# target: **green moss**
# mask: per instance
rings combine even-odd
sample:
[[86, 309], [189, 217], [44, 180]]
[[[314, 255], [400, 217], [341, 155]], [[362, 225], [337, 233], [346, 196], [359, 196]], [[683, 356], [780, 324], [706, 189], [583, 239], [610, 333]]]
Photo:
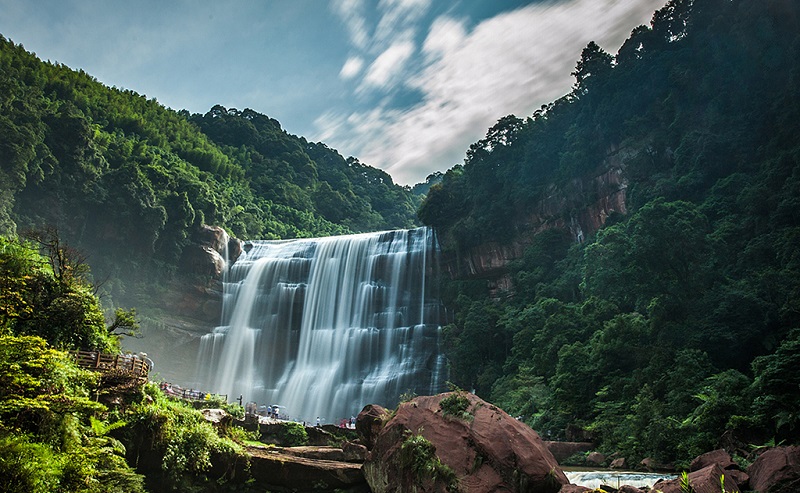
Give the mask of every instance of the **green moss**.
[[454, 470], [450, 467], [442, 462], [436, 454], [435, 446], [421, 434], [414, 434], [407, 430], [405, 439], [401, 445], [400, 456], [400, 461], [402, 466], [411, 470], [419, 481], [423, 481], [427, 480], [444, 482], [447, 485], [448, 491], [457, 491], [457, 478]]
[[462, 391], [457, 391], [442, 399], [440, 403], [440, 409], [442, 410], [443, 416], [466, 421], [471, 421], [474, 419], [474, 415], [469, 411], [470, 405], [470, 401]]

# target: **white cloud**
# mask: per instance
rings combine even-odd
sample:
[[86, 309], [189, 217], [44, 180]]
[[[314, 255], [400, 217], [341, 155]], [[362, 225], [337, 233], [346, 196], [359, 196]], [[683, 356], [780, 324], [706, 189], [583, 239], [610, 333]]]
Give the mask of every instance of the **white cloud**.
[[467, 34], [464, 22], [460, 21], [444, 16], [438, 18], [433, 22], [428, 35], [423, 45], [422, 49], [429, 61], [433, 59], [437, 59], [447, 53], [454, 52], [459, 46], [463, 44]]
[[[535, 4], [486, 20], [467, 33], [463, 23], [446, 17], [439, 18], [433, 23], [423, 47], [429, 65], [403, 83], [423, 93], [422, 103], [403, 111], [382, 106], [365, 114], [356, 113], [337, 120], [339, 127], [325, 127], [326, 122], [318, 121], [319, 128], [331, 137], [330, 145], [357, 156], [364, 162], [385, 169], [400, 183], [416, 183], [435, 170], [443, 170], [462, 160], [469, 145], [483, 137], [487, 129], [503, 116], [513, 113], [521, 117], [530, 115], [536, 108], [569, 92], [573, 81], [571, 75], [583, 47], [592, 39], [611, 53], [615, 53], [634, 27], [649, 21], [654, 10], [662, 6], [664, 0], [572, 0], [559, 3]], [[383, 53], [367, 72], [371, 83], [380, 86], [399, 73], [390, 60], [405, 61], [410, 56], [408, 49], [393, 45], [394, 51]]]
[[364, 13], [365, 5], [363, 0], [335, 0], [332, 5], [334, 11], [342, 20], [345, 24], [352, 44], [359, 49], [366, 49], [369, 42], [369, 34], [367, 26], [367, 22]]
[[378, 10], [382, 13], [375, 32], [375, 42], [378, 47], [384, 46], [395, 41], [398, 35], [416, 27], [419, 21], [427, 12], [431, 5], [431, 0], [381, 0], [378, 5]]
[[364, 61], [361, 57], [353, 56], [347, 59], [340, 72], [340, 77], [343, 79], [350, 79], [354, 77], [360, 73], [364, 65]]
[[414, 53], [415, 49], [414, 43], [408, 40], [397, 41], [378, 56], [368, 69], [360, 89], [369, 88], [385, 88], [393, 85], [398, 81], [394, 79], [404, 70], [406, 63]]

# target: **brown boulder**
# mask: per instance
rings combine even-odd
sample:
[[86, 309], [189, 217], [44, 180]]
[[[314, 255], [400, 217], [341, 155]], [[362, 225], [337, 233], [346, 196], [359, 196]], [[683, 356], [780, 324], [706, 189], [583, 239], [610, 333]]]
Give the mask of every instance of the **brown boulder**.
[[771, 493], [800, 491], [800, 446], [791, 446], [789, 447], [777, 447], [769, 449], [761, 454], [746, 471], [750, 477], [750, 489], [764, 493]]
[[342, 446], [342, 450], [344, 454], [345, 461], [350, 462], [354, 462], [363, 463], [366, 457], [368, 450], [363, 444], [347, 441]]
[[609, 466], [612, 469], [622, 469], [626, 467], [626, 462], [625, 458], [621, 457], [618, 457], [611, 462]]
[[359, 464], [327, 460], [320, 460], [288, 455], [274, 449], [251, 447], [247, 448], [251, 456], [250, 463], [250, 474], [260, 488], [279, 491], [289, 491], [298, 493], [341, 490], [368, 492], [369, 490]]
[[696, 471], [704, 468], [710, 465], [717, 464], [723, 469], [738, 469], [738, 465], [732, 460], [730, 455], [724, 449], [719, 449], [703, 454], [695, 458], [691, 463], [689, 469], [691, 471]]
[[331, 444], [337, 441], [337, 437], [325, 428], [316, 426], [315, 427], [307, 426], [306, 431], [309, 445], [322, 446]]
[[390, 417], [390, 413], [384, 408], [378, 405], [371, 404], [364, 407], [357, 417], [355, 428], [358, 435], [362, 443], [367, 449], [371, 449], [374, 445], [377, 436]]
[[605, 455], [601, 453], [595, 451], [588, 454], [586, 458], [586, 463], [592, 465], [599, 466], [605, 463], [606, 459]]
[[640, 465], [648, 471], [674, 471], [675, 469], [674, 465], [670, 463], [662, 463], [650, 457], [647, 457], [640, 462]]
[[233, 417], [224, 410], [222, 409], [202, 409], [201, 412], [205, 420], [209, 422], [215, 426], [226, 426], [233, 421]]
[[[453, 392], [434, 396], [419, 397], [400, 405], [395, 415], [381, 430], [363, 466], [365, 476], [374, 493], [388, 493], [412, 491], [425, 492], [443, 492], [456, 484], [459, 491], [480, 493], [492, 491], [535, 493], [554, 493], [569, 482], [553, 456], [535, 431], [496, 407], [471, 394], [460, 392]], [[443, 410], [443, 400], [445, 409], [452, 411], [446, 415]]]
[[[726, 472], [715, 463], [700, 470], [692, 472], [688, 474], [688, 479], [694, 493], [720, 493], [721, 489], [721, 478], [724, 474], [724, 488], [726, 493], [739, 493], [740, 491], [736, 483]], [[663, 493], [682, 493], [680, 485], [680, 479], [673, 479], [671, 480], [660, 480], [653, 485], [653, 490], [659, 490]]]
[[746, 472], [736, 469], [726, 469], [725, 474], [726, 478], [729, 477], [738, 485], [740, 489], [745, 489], [743, 490], [751, 489], [749, 485], [749, 476]]

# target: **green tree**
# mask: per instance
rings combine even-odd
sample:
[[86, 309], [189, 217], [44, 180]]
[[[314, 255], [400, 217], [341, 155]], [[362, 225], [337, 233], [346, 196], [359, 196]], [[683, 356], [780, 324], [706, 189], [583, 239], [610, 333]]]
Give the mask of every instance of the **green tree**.
[[613, 68], [613, 57], [597, 45], [594, 41], [590, 41], [586, 47], [582, 51], [580, 60], [577, 62], [575, 71], [571, 73], [576, 79], [573, 89], [573, 93], [578, 96], [588, 93], [594, 87], [596, 87], [604, 81]]

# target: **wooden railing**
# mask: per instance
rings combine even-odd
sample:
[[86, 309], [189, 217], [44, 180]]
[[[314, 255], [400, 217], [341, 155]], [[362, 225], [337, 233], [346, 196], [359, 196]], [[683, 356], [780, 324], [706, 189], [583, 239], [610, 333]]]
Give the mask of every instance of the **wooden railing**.
[[151, 366], [144, 360], [135, 355], [129, 354], [119, 354], [115, 355], [93, 351], [70, 351], [70, 355], [74, 357], [74, 360], [78, 366], [102, 372], [115, 371], [120, 371], [129, 374], [134, 377], [147, 378]]

